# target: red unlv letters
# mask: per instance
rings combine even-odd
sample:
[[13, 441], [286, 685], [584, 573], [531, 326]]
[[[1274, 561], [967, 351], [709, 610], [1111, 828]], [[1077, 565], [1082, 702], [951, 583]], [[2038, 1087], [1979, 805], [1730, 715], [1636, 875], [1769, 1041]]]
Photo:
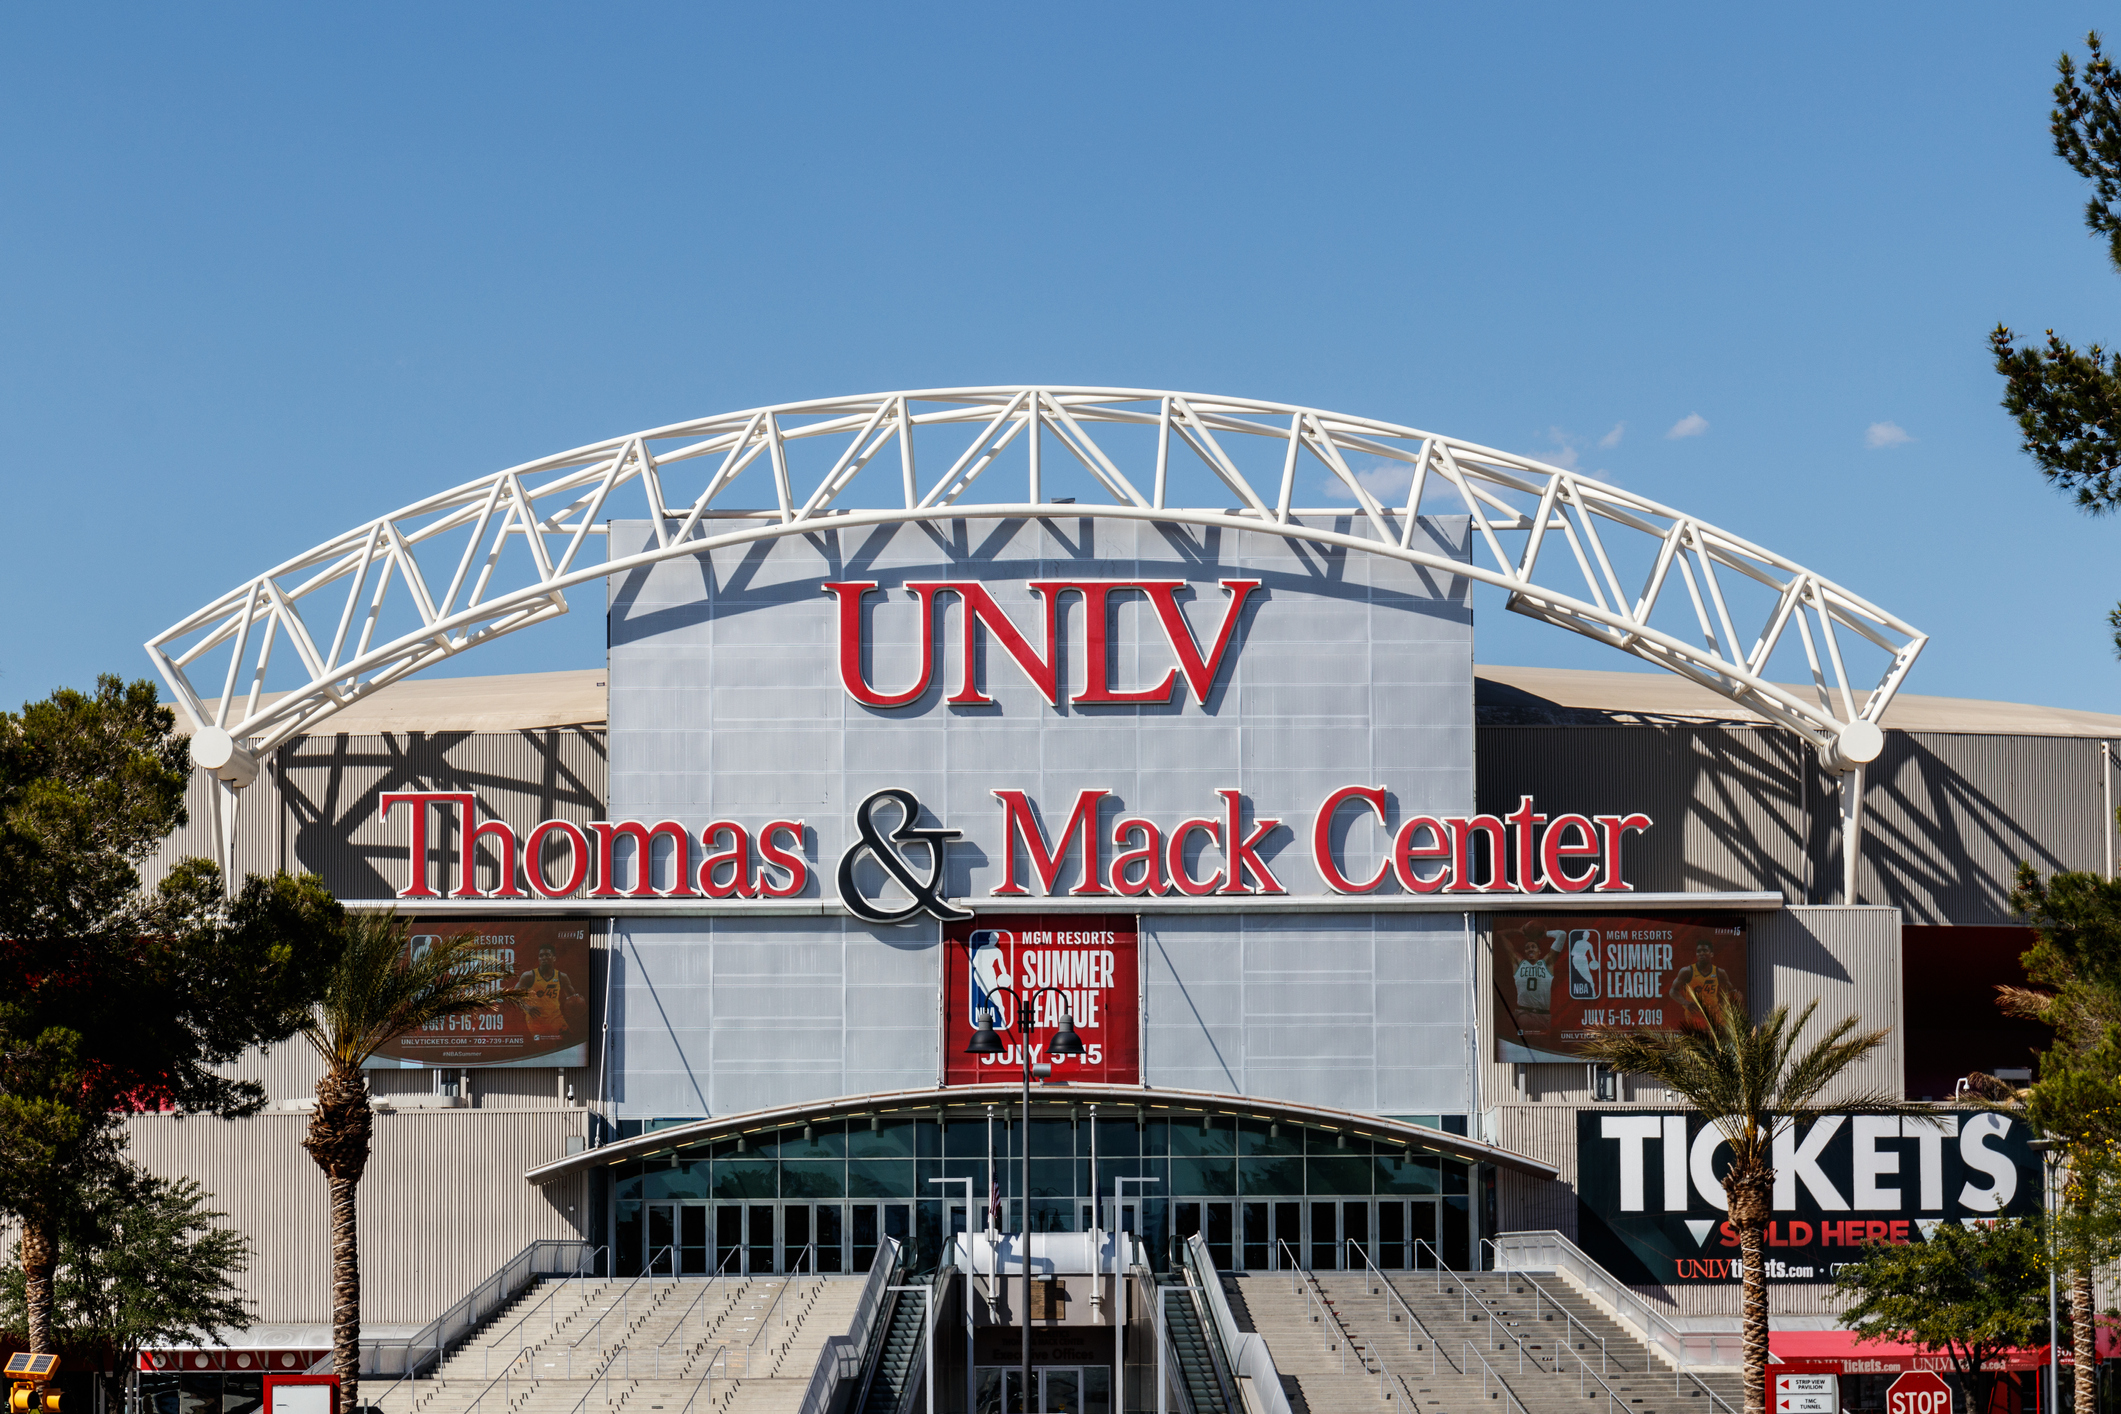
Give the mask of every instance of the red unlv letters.
[[[825, 583], [839, 606], [839, 669], [847, 693], [871, 707], [894, 708], [916, 703], [927, 691], [935, 672], [935, 599], [945, 593], [961, 599], [964, 640], [962, 684], [947, 700], [950, 704], [992, 704], [977, 679], [979, 629], [984, 626], [991, 640], [1012, 658], [1050, 706], [1060, 701], [1057, 613], [1061, 594], [1073, 591], [1084, 596], [1086, 644], [1084, 684], [1069, 700], [1076, 705], [1169, 703], [1182, 671], [1197, 703], [1207, 700], [1248, 597], [1261, 581], [1229, 579], [1219, 582], [1230, 598], [1212, 646], [1203, 654], [1175, 597], [1188, 581], [1046, 580], [1027, 584], [1042, 604], [1043, 652], [1037, 651], [979, 581], [908, 582], [903, 587], [917, 598], [920, 627], [919, 671], [910, 686], [896, 692], [870, 688], [863, 669], [864, 622], [863, 599], [878, 587], [875, 581]], [[1147, 594], [1178, 663], [1153, 687], [1121, 690], [1111, 684], [1110, 599], [1124, 590]]]

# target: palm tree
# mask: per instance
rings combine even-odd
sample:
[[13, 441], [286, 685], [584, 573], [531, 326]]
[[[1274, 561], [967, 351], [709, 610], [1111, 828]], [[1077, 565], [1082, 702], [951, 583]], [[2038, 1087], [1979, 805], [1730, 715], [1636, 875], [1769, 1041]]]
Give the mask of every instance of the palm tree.
[[322, 1057], [326, 1069], [317, 1083], [315, 1105], [303, 1144], [328, 1179], [331, 1215], [333, 1335], [333, 1367], [341, 1379], [341, 1408], [358, 1408], [360, 1289], [355, 1195], [371, 1151], [372, 1116], [362, 1068], [382, 1045], [433, 1020], [494, 1005], [507, 974], [494, 966], [469, 933], [440, 941], [418, 957], [408, 957], [406, 925], [390, 914], [362, 914], [348, 917], [344, 950], [302, 1032]]
[[1768, 1298], [1764, 1264], [1765, 1232], [1770, 1216], [1774, 1182], [1772, 1135], [1776, 1126], [1834, 1114], [1908, 1113], [1927, 1109], [1884, 1091], [1865, 1091], [1825, 1101], [1824, 1093], [1849, 1067], [1885, 1042], [1888, 1031], [1859, 1031], [1859, 1018], [1847, 1017], [1800, 1050], [1799, 1038], [1817, 1007], [1812, 1002], [1792, 1022], [1787, 1006], [1777, 1006], [1755, 1025], [1739, 1006], [1711, 1007], [1702, 1026], [1671, 1032], [1604, 1032], [1583, 1047], [1585, 1057], [1620, 1072], [1648, 1076], [1684, 1099], [1720, 1130], [1732, 1156], [1723, 1183], [1742, 1254], [1746, 1414], [1765, 1414], [1765, 1370], [1768, 1354]]

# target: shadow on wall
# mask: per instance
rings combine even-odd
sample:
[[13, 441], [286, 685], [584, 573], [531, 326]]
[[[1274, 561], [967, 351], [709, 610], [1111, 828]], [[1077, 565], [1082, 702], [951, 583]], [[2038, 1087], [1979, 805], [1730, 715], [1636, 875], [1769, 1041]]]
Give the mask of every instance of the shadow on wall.
[[[504, 818], [520, 832], [541, 819], [562, 818], [580, 823], [600, 814], [605, 793], [606, 745], [602, 733], [570, 727], [499, 733], [417, 733], [299, 738], [279, 753], [275, 785], [286, 807], [284, 828], [292, 829], [290, 867], [315, 871], [340, 897], [387, 898], [396, 895], [406, 880], [408, 808], [400, 805], [386, 822], [378, 813], [379, 794], [404, 791], [463, 791], [472, 793], [482, 818]], [[429, 866], [439, 887], [455, 887], [461, 846], [460, 822], [445, 830], [429, 829]], [[474, 879], [481, 890], [495, 887], [500, 863], [489, 841], [480, 842]]]

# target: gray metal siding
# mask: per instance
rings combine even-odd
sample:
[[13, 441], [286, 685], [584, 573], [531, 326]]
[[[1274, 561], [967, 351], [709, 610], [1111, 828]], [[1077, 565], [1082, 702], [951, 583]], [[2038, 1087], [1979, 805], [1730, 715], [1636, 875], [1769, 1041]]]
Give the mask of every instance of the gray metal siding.
[[[539, 1187], [522, 1181], [526, 1168], [564, 1155], [569, 1137], [585, 1135], [585, 1111], [468, 1111], [377, 1115], [373, 1156], [358, 1195], [364, 1322], [421, 1325], [534, 1238], [579, 1236], [587, 1218], [586, 1181], [578, 1177]], [[124, 1122], [132, 1158], [162, 1176], [193, 1178], [214, 1196], [212, 1206], [253, 1243], [250, 1269], [240, 1286], [260, 1323], [318, 1323], [330, 1320], [328, 1211], [325, 1179], [300, 1143], [308, 1115], [271, 1112], [245, 1121], [145, 1114]]]
[[[604, 733], [595, 729], [556, 728], [508, 733], [421, 733], [299, 737], [269, 756], [258, 781], [238, 795], [236, 872], [313, 871], [341, 898], [392, 898], [407, 882], [408, 810], [401, 806], [386, 822], [377, 813], [377, 797], [383, 792], [437, 790], [472, 792], [483, 815], [526, 824], [553, 817], [580, 824], [602, 816], [608, 776]], [[191, 822], [169, 839], [142, 871], [151, 885], [180, 857], [216, 855], [211, 777], [196, 771], [186, 800]], [[430, 859], [454, 886], [457, 867], [457, 830], [430, 831]], [[489, 888], [496, 882], [490, 853], [482, 846], [479, 885]]]
[[[1627, 843], [1627, 878], [1641, 891], [1778, 889], [1791, 904], [1841, 902], [1840, 778], [1826, 772], [1794, 734], [1773, 728], [1717, 724], [1676, 726], [1482, 726], [1477, 729], [1477, 797], [1481, 811], [1502, 815], [1530, 794], [1544, 814], [1641, 810], [1657, 823]], [[2109, 830], [2101, 787], [2100, 743], [2087, 738], [1888, 732], [1884, 754], [1865, 772], [1863, 854], [1858, 897], [1866, 904], [1896, 907], [1913, 923], [1992, 924], [2013, 922], [2006, 898], [2021, 860], [2041, 870], [2103, 870]]]

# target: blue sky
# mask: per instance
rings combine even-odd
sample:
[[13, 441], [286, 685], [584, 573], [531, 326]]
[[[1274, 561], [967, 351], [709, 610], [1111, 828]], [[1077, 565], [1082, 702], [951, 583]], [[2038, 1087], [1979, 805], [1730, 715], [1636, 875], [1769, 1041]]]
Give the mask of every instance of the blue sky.
[[[2121, 281], [2081, 226], [2082, 183], [2051, 155], [2045, 126], [2054, 57], [2102, 17], [2088, 6], [715, 7], [447, 5], [0, 8], [0, 231], [10, 276], [0, 288], [0, 467], [13, 519], [0, 569], [0, 701], [148, 668], [141, 640], [248, 575], [370, 517], [482, 472], [633, 428], [764, 403], [865, 390], [1029, 381], [1195, 389], [1304, 403], [1437, 429], [1604, 475], [1793, 556], [1932, 634], [1907, 690], [2121, 711], [2121, 677], [2103, 617], [2121, 595], [2121, 523], [2084, 519], [2019, 454], [1983, 341], [1992, 324], [2121, 341]], [[583, 612], [454, 661], [461, 673], [601, 665], [602, 619]], [[1477, 653], [1488, 662], [1626, 668], [1631, 660], [1481, 603]]]

